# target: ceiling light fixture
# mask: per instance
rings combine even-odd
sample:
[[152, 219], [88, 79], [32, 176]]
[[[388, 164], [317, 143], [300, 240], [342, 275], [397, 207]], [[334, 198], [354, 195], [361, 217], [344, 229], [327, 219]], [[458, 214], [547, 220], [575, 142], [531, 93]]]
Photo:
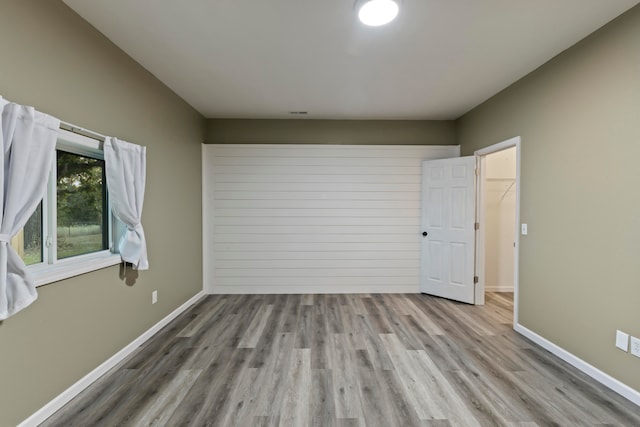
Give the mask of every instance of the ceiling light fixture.
[[370, 0], [365, 2], [359, 9], [358, 16], [362, 23], [369, 26], [380, 26], [388, 23], [395, 19], [398, 14], [399, 10], [398, 4], [393, 0]]

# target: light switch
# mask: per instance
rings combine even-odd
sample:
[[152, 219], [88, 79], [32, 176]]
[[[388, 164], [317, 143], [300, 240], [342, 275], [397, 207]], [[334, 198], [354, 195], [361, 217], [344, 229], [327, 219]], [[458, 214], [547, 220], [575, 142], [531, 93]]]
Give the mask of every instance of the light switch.
[[621, 331], [617, 330], [616, 333], [616, 347], [621, 350], [628, 352], [629, 335]]
[[528, 228], [526, 223], [522, 223], [524, 224], [521, 224], [521, 234], [523, 235], [527, 235], [528, 233]]

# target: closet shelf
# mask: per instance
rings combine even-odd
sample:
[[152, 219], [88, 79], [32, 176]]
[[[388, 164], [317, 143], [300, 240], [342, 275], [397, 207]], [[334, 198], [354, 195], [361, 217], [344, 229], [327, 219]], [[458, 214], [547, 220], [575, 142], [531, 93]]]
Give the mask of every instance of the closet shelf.
[[507, 182], [515, 182], [515, 178], [486, 178], [486, 181]]

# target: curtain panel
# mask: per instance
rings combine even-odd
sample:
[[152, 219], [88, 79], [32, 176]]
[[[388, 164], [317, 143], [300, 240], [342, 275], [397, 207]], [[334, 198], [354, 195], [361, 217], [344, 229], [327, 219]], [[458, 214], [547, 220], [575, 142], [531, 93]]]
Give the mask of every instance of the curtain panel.
[[6, 319], [29, 305], [37, 299], [35, 284], [27, 271], [24, 263], [16, 251], [10, 246], [9, 241], [23, 228], [43, 197], [45, 192], [50, 170], [54, 160], [56, 143], [60, 121], [53, 117], [37, 111], [33, 108], [9, 102], [0, 97], [1, 120], [0, 144], [2, 149], [0, 153], [0, 198], [2, 202], [0, 209], [0, 320]]
[[119, 140], [113, 137], [106, 137], [104, 146], [107, 185], [114, 215], [126, 225], [126, 229], [120, 239], [118, 248], [123, 262], [132, 263], [135, 269], [146, 270], [149, 268], [145, 235], [141, 222], [146, 176], [146, 147]]

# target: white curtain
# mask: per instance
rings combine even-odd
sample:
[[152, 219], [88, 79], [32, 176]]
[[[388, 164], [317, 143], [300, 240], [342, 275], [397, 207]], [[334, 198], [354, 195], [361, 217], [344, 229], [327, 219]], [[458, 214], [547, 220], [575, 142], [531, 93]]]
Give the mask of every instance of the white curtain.
[[113, 211], [117, 218], [121, 220], [127, 227], [119, 242], [119, 251], [123, 262], [132, 263], [138, 270], [148, 270], [148, 263], [146, 242], [141, 220], [145, 188], [146, 172], [146, 148], [141, 146], [122, 141], [112, 137], [106, 137], [104, 148], [107, 184]]
[[0, 320], [6, 319], [27, 306], [38, 298], [34, 282], [30, 277], [22, 260], [8, 242], [22, 229], [39, 204], [44, 195], [50, 170], [54, 159], [57, 136], [60, 123], [58, 119], [36, 111], [32, 108], [8, 102], [0, 97], [1, 121], [0, 145], [2, 149], [0, 153], [0, 181], [0, 199], [3, 203], [0, 207]]

